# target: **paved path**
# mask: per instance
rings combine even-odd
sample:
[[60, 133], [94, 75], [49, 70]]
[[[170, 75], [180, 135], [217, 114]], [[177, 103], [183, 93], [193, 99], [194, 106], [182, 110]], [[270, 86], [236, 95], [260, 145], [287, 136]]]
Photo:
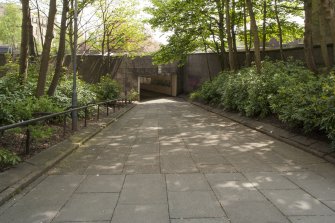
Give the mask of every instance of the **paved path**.
[[0, 208], [0, 223], [58, 222], [133, 223], [263, 223], [335, 223], [335, 167], [321, 159], [238, 124], [203, 110], [187, 103], [169, 99], [161, 99], [140, 104], [118, 121], [106, 129], [51, 170], [48, 175], [41, 178], [9, 202]]

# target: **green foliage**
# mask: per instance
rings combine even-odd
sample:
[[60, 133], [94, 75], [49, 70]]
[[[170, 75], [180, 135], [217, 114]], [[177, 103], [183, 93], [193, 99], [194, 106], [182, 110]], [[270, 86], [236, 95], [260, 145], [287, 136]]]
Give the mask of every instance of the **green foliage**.
[[133, 89], [131, 89], [131, 90], [128, 94], [128, 99], [132, 101], [138, 101], [139, 99], [139, 94], [137, 90]]
[[35, 126], [29, 126], [29, 128], [32, 138], [36, 139], [37, 140], [41, 140], [46, 139], [51, 137], [53, 133], [53, 129], [47, 126], [37, 125]]
[[97, 96], [97, 100], [99, 101], [103, 101], [112, 100], [118, 98], [120, 94], [121, 90], [121, 86], [114, 80], [111, 77], [107, 76], [103, 76], [98, 84], [97, 83], [94, 89], [94, 90]]
[[205, 82], [198, 91], [192, 94], [191, 99], [201, 99], [208, 103], [218, 105], [230, 110], [238, 111], [248, 116], [259, 116], [263, 117], [272, 113], [278, 115], [279, 119], [293, 127], [301, 127], [307, 132], [314, 130], [322, 130], [326, 132], [335, 145], [335, 73], [323, 76], [316, 76], [306, 68], [300, 64], [292, 61], [286, 62], [281, 61], [277, 62], [264, 61], [262, 71], [259, 75], [254, 68], [245, 68], [235, 73], [229, 72], [223, 72], [211, 82]]
[[14, 153], [2, 148], [0, 148], [0, 166], [14, 165], [18, 164], [21, 160], [19, 156], [18, 156]]
[[[58, 86], [55, 95], [53, 99], [57, 105], [65, 109], [71, 105], [72, 91], [72, 78], [67, 78], [64, 74], [63, 77]], [[78, 105], [81, 106], [85, 105], [94, 101], [95, 101], [96, 97], [96, 93], [94, 91], [94, 87], [90, 84], [87, 83], [80, 79], [77, 79], [77, 89]]]
[[0, 41], [1, 43], [10, 45], [16, 48], [18, 48], [19, 42], [20, 44], [21, 24], [21, 20], [22, 14], [21, 16], [20, 8], [17, 4], [13, 3], [8, 3], [3, 5], [4, 7], [4, 15], [0, 17]]

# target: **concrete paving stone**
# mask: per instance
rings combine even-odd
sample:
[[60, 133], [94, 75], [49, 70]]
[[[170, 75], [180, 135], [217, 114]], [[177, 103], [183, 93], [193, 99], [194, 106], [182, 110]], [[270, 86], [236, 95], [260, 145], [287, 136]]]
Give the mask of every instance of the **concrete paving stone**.
[[141, 137], [137, 137], [135, 141], [134, 140], [134, 144], [154, 144], [158, 142], [159, 142], [158, 135], [158, 133], [156, 137], [144, 137], [146, 136]]
[[192, 159], [198, 164], [229, 164], [229, 162], [223, 157], [220, 154], [216, 153], [197, 153], [191, 152]]
[[157, 174], [140, 174], [136, 175], [127, 175], [125, 181], [120, 197], [119, 203], [122, 204], [163, 204], [167, 203], [165, 179], [164, 179], [163, 175]]
[[3, 223], [28, 223], [50, 222], [75, 190], [84, 177], [82, 176], [49, 176], [34, 188], [26, 195], [20, 199], [8, 209], [0, 216], [0, 222]]
[[212, 191], [188, 191], [186, 192], [168, 192], [169, 205], [170, 215], [171, 218], [198, 218], [219, 217], [224, 217], [225, 215], [220, 205]]
[[282, 214], [280, 212], [277, 208], [267, 201], [240, 201], [236, 202], [230, 202], [232, 203], [227, 202], [223, 207], [227, 214], [229, 219], [234, 223], [289, 223], [289, 220]]
[[300, 181], [304, 180], [317, 181], [322, 181], [326, 179], [320, 175], [310, 171], [305, 171], [301, 172], [301, 171], [299, 172], [289, 172], [283, 173], [284, 176], [293, 181]]
[[324, 177], [325, 178], [329, 180], [335, 181], [335, 165], [330, 163], [322, 163], [318, 164], [306, 165], [304, 167], [308, 169], [308, 170], [313, 172]]
[[236, 169], [233, 165], [229, 164], [197, 164], [197, 169], [198, 167], [199, 172], [204, 173], [234, 173], [238, 171]]
[[171, 219], [171, 223], [229, 223], [230, 221], [226, 218], [200, 218], [196, 219]]
[[118, 153], [109, 153], [105, 152], [107, 153], [102, 153], [97, 156], [96, 159], [97, 160], [108, 160], [112, 162], [120, 162], [124, 163], [127, 160], [128, 154], [122, 153], [116, 154]]
[[124, 223], [128, 222], [135, 223], [169, 223], [169, 217], [168, 208], [167, 204], [160, 204], [150, 205], [146, 204], [138, 205], [131, 205], [119, 204], [116, 208], [115, 213], [111, 222], [114, 223]]
[[142, 154], [145, 153], [154, 153], [159, 152], [159, 143], [155, 143], [151, 144], [136, 144], [132, 145], [131, 150], [132, 148], [131, 152], [134, 153]]
[[3, 172], [0, 173], [0, 192], [4, 190], [9, 187], [22, 178], [22, 176], [25, 176], [33, 172], [33, 171], [37, 171], [39, 169], [37, 167], [25, 162], [24, 162], [22, 163], [21, 163], [15, 167], [10, 169], [10, 170]]
[[288, 218], [293, 222], [291, 223], [334, 223], [335, 221], [335, 216], [293, 216]]
[[90, 175], [85, 178], [85, 179], [80, 185], [78, 189], [75, 191], [78, 193], [90, 193], [94, 192], [98, 193], [117, 193], [121, 192], [121, 190], [124, 180], [125, 176], [123, 175]]
[[270, 163], [268, 164], [276, 170], [280, 172], [300, 172], [305, 171], [308, 169], [305, 166], [297, 164], [286, 164], [288, 163], [282, 164], [274, 163]]
[[335, 213], [319, 201], [299, 188], [295, 190], [262, 190], [262, 193], [274, 204], [286, 215], [335, 215]]
[[124, 154], [129, 154], [131, 151], [131, 147], [129, 146], [106, 146], [106, 148], [102, 149], [100, 154], [99, 152], [99, 155], [110, 154], [115, 154], [119, 155]]
[[109, 174], [121, 174], [123, 170], [124, 164], [125, 163], [119, 162], [114, 162], [107, 160], [97, 160], [94, 162], [90, 164], [92, 165], [89, 165], [85, 172], [85, 174], [89, 175], [104, 174], [108, 175]]
[[137, 165], [125, 165], [124, 168], [124, 174], [159, 174], [160, 172], [160, 165], [158, 164], [150, 165], [146, 165], [141, 164]]
[[324, 205], [325, 204], [334, 211], [335, 211], [335, 201], [323, 201]]
[[156, 153], [151, 153], [153, 154], [147, 153], [143, 154], [139, 153], [133, 153], [129, 154], [128, 158], [126, 162], [126, 165], [154, 165], [159, 163], [159, 154], [158, 152]]
[[174, 146], [176, 147], [171, 146], [167, 147], [161, 146], [160, 151], [160, 155], [163, 156], [178, 156], [176, 157], [187, 156], [188, 158], [192, 158], [191, 157], [189, 150], [184, 146]]
[[83, 194], [74, 194], [71, 198], [60, 211], [59, 213], [53, 221], [53, 222], [76, 221], [92, 221], [111, 220], [118, 198], [119, 194], [107, 193], [85, 193]]
[[330, 182], [325, 179], [323, 180], [293, 180], [294, 182], [306, 191], [312, 195], [316, 198], [320, 200], [335, 200], [335, 182]]
[[254, 173], [250, 172], [244, 174], [247, 178], [256, 188], [263, 189], [297, 189], [298, 187], [286, 178], [280, 174], [279, 173], [267, 172], [256, 172]]
[[260, 192], [256, 190], [250, 182], [244, 181], [225, 181], [227, 182], [218, 183], [220, 184], [211, 185], [213, 189], [221, 204], [225, 205], [231, 203], [231, 202], [244, 201], [265, 201], [266, 199]]
[[227, 182], [228, 181], [245, 181], [248, 179], [240, 173], [211, 173], [209, 174], [205, 174], [206, 177], [211, 185], [214, 186], [218, 184]]
[[274, 163], [279, 164], [292, 163], [288, 159], [273, 151], [268, 149], [263, 149], [265, 150], [259, 150], [254, 152], [254, 156], [262, 162], [272, 164]]
[[161, 168], [162, 173], [190, 173], [199, 172], [197, 168], [196, 169], [196, 165], [191, 158], [179, 157], [178, 156], [174, 157], [165, 156], [161, 156], [160, 162]]
[[203, 174], [199, 174], [195, 173], [196, 174], [168, 174], [166, 175], [166, 179], [167, 187], [168, 191], [207, 191], [211, 190], [206, 178], [205, 178]]

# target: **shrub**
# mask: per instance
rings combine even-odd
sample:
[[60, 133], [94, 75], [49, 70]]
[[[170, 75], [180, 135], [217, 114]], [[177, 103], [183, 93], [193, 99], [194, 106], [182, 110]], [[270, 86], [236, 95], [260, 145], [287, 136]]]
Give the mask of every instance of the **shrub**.
[[121, 86], [114, 80], [110, 77], [109, 76], [105, 76], [103, 77], [102, 77], [99, 83], [95, 85], [94, 91], [95, 91], [97, 98], [98, 101], [103, 101], [112, 100], [118, 98], [120, 94], [121, 90]]
[[325, 131], [333, 142], [335, 148], [335, 74], [330, 74], [323, 76], [316, 76], [301, 64], [297, 62], [290, 61], [286, 62], [281, 61], [277, 62], [264, 61], [261, 73], [257, 74], [254, 67], [242, 69], [235, 73], [227, 72], [223, 72], [211, 82], [205, 82], [196, 92], [192, 94], [192, 99], [201, 99], [211, 104], [219, 105], [227, 109], [238, 111], [248, 116], [259, 116], [263, 117], [271, 113], [278, 115], [279, 119], [293, 127], [302, 127], [306, 132], [318, 129]]
[[0, 148], [0, 166], [14, 165], [18, 164], [21, 160], [19, 156], [18, 156], [14, 153], [2, 148]]
[[132, 88], [128, 95], [128, 99], [132, 101], [138, 101], [139, 99], [139, 94], [137, 90], [133, 89]]

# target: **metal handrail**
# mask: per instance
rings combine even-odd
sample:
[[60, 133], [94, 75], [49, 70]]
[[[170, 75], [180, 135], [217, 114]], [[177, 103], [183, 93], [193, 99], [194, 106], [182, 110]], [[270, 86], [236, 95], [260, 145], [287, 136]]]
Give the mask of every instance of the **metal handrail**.
[[[87, 125], [88, 112], [88, 108], [96, 106], [98, 106], [97, 118], [99, 121], [100, 112], [100, 108], [98, 108], [102, 105], [104, 105], [114, 102], [113, 109], [115, 113], [115, 107], [119, 101], [120, 101], [126, 105], [128, 102], [132, 104], [131, 100], [129, 100], [125, 97], [121, 97], [123, 98], [119, 98], [111, 100], [100, 102], [92, 102], [87, 104], [87, 105], [75, 108], [71, 108], [71, 107], [65, 111], [52, 114], [43, 116], [36, 118], [4, 126], [0, 126], [0, 132], [3, 133], [7, 130], [20, 127], [26, 127], [41, 121], [45, 121], [56, 117], [64, 116], [64, 121], [63, 125], [64, 135], [65, 137], [66, 125], [66, 115], [74, 111], [78, 111], [83, 110], [85, 111], [85, 122], [84, 127], [88, 126]], [[30, 136], [30, 132], [29, 128], [27, 128], [26, 135], [26, 148], [25, 150], [26, 154], [29, 154]], [[109, 109], [107, 105], [107, 117], [109, 114]]]

